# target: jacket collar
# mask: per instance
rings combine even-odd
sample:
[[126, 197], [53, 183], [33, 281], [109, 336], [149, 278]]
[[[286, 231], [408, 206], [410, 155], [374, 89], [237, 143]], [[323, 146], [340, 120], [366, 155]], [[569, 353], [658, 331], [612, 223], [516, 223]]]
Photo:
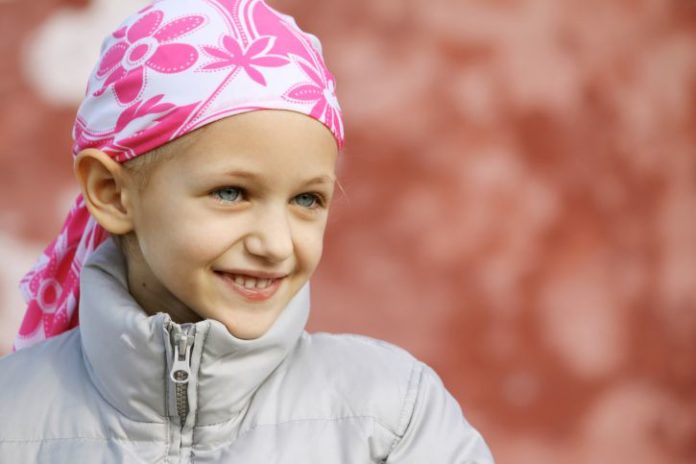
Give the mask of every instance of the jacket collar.
[[[81, 339], [87, 370], [92, 380], [104, 398], [124, 415], [132, 420], [150, 422], [161, 422], [165, 416], [175, 416], [167, 397], [173, 386], [169, 379], [170, 352], [168, 328], [171, 320], [168, 314], [160, 313], [149, 317], [128, 292], [124, 258], [113, 240], [109, 239], [90, 256], [81, 271], [79, 312]], [[298, 292], [268, 331], [258, 339], [244, 340], [231, 335], [223, 324], [214, 320], [204, 320], [196, 323], [196, 334], [191, 359], [192, 373], [188, 393], [196, 412], [196, 425], [207, 425], [231, 419], [244, 409], [254, 392], [286, 357], [303, 333], [309, 313], [309, 284]]]

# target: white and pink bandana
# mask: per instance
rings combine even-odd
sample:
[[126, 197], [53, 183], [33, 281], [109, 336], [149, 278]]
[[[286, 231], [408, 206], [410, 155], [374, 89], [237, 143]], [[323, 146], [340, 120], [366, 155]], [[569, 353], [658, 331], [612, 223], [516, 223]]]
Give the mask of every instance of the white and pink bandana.
[[[272, 9], [262, 0], [158, 0], [131, 16], [104, 42], [100, 59], [89, 80], [85, 97], [79, 109], [73, 130], [73, 156], [86, 148], [98, 148], [119, 162], [134, 158], [209, 123], [231, 115], [262, 109], [280, 109], [296, 111], [317, 119], [331, 130], [341, 150], [344, 140], [342, 116], [335, 94], [335, 80], [323, 61], [321, 47], [317, 38], [300, 30], [293, 19]], [[79, 277], [83, 262], [110, 235], [91, 217], [80, 195], [76, 200], [59, 235], [46, 249], [34, 267], [21, 281], [21, 288], [28, 305], [15, 345], [17, 350], [64, 332], [78, 325]]]

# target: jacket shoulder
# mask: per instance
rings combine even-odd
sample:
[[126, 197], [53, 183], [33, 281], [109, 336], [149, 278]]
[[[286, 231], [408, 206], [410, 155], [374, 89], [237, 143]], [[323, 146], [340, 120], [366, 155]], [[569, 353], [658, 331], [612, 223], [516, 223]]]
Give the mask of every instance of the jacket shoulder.
[[[53, 438], [51, 432], [59, 434], [71, 433], [80, 434], [78, 430], [69, 430], [62, 426], [66, 421], [66, 417], [81, 417], [84, 421], [75, 420], [70, 423], [90, 426], [89, 414], [98, 402], [87, 377], [82, 356], [79, 330], [75, 329], [32, 346], [0, 358], [0, 408], [0, 441], [35, 441]], [[89, 432], [97, 432], [98, 427], [94, 427]]]
[[410, 406], [416, 393], [424, 365], [404, 349], [383, 341], [357, 335], [318, 333], [303, 337], [285, 366], [284, 387], [297, 388], [293, 398], [303, 399], [304, 409], [317, 417], [326, 417], [335, 419], [366, 418], [373, 420], [395, 436], [401, 435], [407, 424]]
[[341, 335], [317, 334], [306, 338], [307, 361], [324, 373], [313, 378], [325, 385], [327, 394], [320, 393], [314, 397], [327, 401], [334, 401], [344, 409], [340, 413], [370, 416], [391, 433], [393, 439], [388, 446], [388, 458], [385, 462], [413, 463], [436, 462], [483, 464], [493, 464], [493, 459], [487, 446], [480, 434], [465, 418], [457, 401], [447, 390], [435, 371], [401, 348], [386, 342], [356, 335]]
[[0, 358], [0, 390], [4, 392], [0, 399], [0, 404], [5, 406], [9, 399], [14, 398], [13, 403], [15, 403], [17, 398], [38, 393], [35, 387], [39, 387], [43, 397], [47, 394], [58, 389], [58, 383], [63, 377], [66, 370], [72, 370], [80, 354], [79, 339], [79, 332], [74, 329], [58, 336], [48, 339], [30, 347], [11, 353]]
[[414, 356], [404, 349], [388, 342], [361, 335], [349, 334], [316, 333], [305, 337], [306, 350], [313, 356], [313, 361], [323, 363], [325, 369], [338, 369], [350, 376], [357, 375], [368, 375], [376, 381], [376, 376], [382, 377], [386, 375], [390, 375], [402, 381], [413, 374], [413, 370], [419, 368], [421, 364]]

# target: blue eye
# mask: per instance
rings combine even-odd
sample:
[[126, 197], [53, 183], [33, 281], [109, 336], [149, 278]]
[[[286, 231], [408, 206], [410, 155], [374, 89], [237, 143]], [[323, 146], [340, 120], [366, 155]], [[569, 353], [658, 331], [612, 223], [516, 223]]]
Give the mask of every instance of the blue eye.
[[218, 201], [227, 203], [230, 202], [235, 202], [241, 199], [242, 193], [241, 189], [233, 187], [226, 187], [214, 191], [212, 194]]
[[321, 206], [321, 201], [320, 197], [316, 194], [312, 193], [304, 193], [299, 195], [294, 198], [295, 203], [302, 207], [306, 208], [311, 209]]

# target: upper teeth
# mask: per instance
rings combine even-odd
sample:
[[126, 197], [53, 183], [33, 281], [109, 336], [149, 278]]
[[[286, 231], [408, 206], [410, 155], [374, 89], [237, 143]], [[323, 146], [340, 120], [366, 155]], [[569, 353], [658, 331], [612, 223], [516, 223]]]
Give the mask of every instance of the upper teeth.
[[259, 289], [263, 289], [268, 287], [272, 281], [272, 279], [259, 279], [252, 277], [248, 276], [234, 275], [233, 279], [235, 283], [248, 289], [252, 289], [255, 288]]

